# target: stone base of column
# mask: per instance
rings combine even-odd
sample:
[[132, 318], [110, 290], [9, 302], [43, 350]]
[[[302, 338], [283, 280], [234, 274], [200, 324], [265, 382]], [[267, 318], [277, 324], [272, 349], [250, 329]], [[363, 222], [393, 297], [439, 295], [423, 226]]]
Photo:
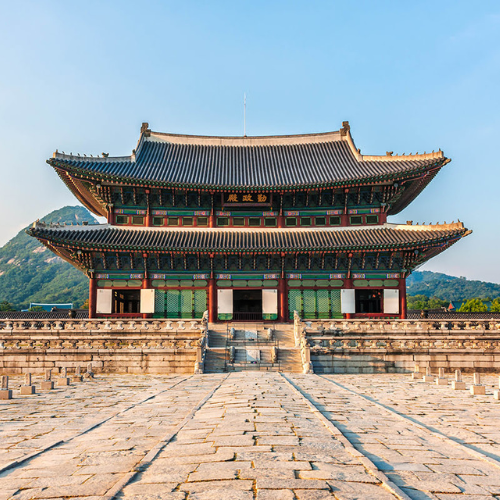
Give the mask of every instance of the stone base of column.
[[452, 389], [455, 390], [466, 390], [466, 386], [465, 382], [461, 381], [452, 381]]
[[41, 390], [53, 390], [54, 388], [54, 382], [52, 381], [42, 381], [41, 384]]
[[436, 378], [435, 381], [436, 385], [448, 385], [448, 379], [444, 378]]
[[0, 400], [8, 400], [12, 399], [12, 390], [8, 389], [3, 389], [5, 390], [0, 390]]
[[21, 386], [20, 390], [20, 394], [23, 395], [30, 395], [35, 394], [35, 387], [34, 385], [30, 385], [28, 386]]
[[413, 372], [412, 375], [412, 379], [422, 379], [423, 377], [423, 375], [422, 374], [417, 372]]
[[72, 376], [71, 378], [71, 382], [78, 383], [76, 382], [81, 382], [83, 381], [83, 377], [81, 376]]
[[499, 400], [500, 400], [500, 390], [495, 390], [493, 395], [494, 399]]
[[62, 377], [57, 379], [57, 386], [68, 386], [70, 385], [70, 381], [69, 377]]
[[481, 385], [472, 385], [470, 388], [470, 393], [473, 395], [485, 395], [485, 386]]
[[429, 383], [433, 383], [435, 381], [435, 377], [434, 376], [424, 375], [423, 377], [423, 381]]

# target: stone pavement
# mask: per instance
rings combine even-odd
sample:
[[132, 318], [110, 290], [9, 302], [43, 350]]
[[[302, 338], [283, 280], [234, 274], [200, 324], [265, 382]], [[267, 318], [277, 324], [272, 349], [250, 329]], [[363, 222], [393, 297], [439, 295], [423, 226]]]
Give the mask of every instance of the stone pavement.
[[99, 376], [95, 379], [31, 396], [19, 396], [20, 377], [11, 379], [15, 399], [0, 402], [0, 499], [96, 499], [100, 498], [210, 500], [245, 500], [400, 499], [478, 500], [500, 498], [500, 402], [490, 396], [497, 377], [482, 377], [487, 385], [487, 396], [472, 396], [467, 392], [413, 380], [407, 375], [306, 375], [257, 372], [184, 376]]

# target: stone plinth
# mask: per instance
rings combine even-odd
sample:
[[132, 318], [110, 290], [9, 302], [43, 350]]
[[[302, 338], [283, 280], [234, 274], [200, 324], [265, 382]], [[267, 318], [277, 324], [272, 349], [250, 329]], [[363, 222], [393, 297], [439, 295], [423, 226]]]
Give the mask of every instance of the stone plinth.
[[61, 378], [57, 378], [57, 385], [58, 387], [65, 386], [69, 386], [70, 384], [70, 378], [68, 377], [59, 377]]
[[414, 372], [412, 374], [412, 379], [422, 379], [423, 377], [424, 376], [420, 373]]
[[453, 381], [452, 382], [452, 386], [453, 390], [466, 390], [466, 386], [465, 382], [461, 381], [455, 381], [457, 380]]
[[424, 375], [423, 377], [423, 381], [427, 383], [433, 383], [435, 381], [435, 377], [431, 375]]
[[493, 395], [494, 399], [499, 400], [500, 400], [500, 390], [495, 390]]
[[0, 400], [7, 400], [12, 399], [12, 390], [8, 389], [3, 389], [5, 390], [0, 390]]
[[35, 386], [33, 385], [24, 385], [20, 387], [20, 394], [23, 395], [30, 395], [35, 394]]
[[47, 381], [47, 380], [41, 382], [41, 390], [53, 390], [54, 388], [54, 382], [52, 381]]
[[485, 395], [485, 386], [483, 385], [472, 385], [470, 388], [470, 393], [473, 395]]
[[83, 377], [80, 375], [81, 376], [75, 375], [71, 377], [71, 382], [76, 383], [81, 382], [83, 381]]

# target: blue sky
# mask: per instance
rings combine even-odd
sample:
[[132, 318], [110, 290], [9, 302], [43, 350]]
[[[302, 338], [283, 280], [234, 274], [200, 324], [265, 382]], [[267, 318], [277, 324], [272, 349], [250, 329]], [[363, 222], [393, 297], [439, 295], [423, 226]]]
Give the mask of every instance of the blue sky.
[[135, 146], [142, 121], [148, 121], [153, 130], [188, 134], [239, 135], [243, 133], [243, 92], [247, 94], [247, 135], [310, 133], [340, 129], [342, 120], [349, 120], [356, 145], [366, 154], [423, 152], [441, 148], [452, 160], [415, 202], [391, 221], [440, 222], [461, 219], [474, 233], [426, 265], [426, 269], [477, 279], [500, 282], [497, 254], [500, 243], [498, 196], [500, 169], [497, 151], [500, 135], [500, 2], [494, 1], [319, 1], [148, 1], [0, 1], [0, 53], [2, 64], [0, 79], [0, 246], [14, 236], [18, 230], [54, 209], [77, 202], [45, 161], [56, 148], [72, 153], [128, 155]]

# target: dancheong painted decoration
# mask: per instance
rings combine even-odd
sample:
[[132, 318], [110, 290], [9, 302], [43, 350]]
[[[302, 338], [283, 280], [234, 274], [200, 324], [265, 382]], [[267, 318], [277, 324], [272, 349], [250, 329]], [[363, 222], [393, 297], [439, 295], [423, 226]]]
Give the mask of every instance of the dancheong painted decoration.
[[210, 322], [232, 320], [289, 321], [296, 310], [302, 318], [342, 318], [373, 317], [406, 318], [405, 278], [416, 267], [470, 233], [462, 224], [423, 225], [387, 223], [387, 217], [403, 210], [450, 160], [440, 151], [426, 154], [371, 156], [362, 155], [353, 142], [347, 121], [339, 131], [320, 134], [254, 137], [201, 137], [153, 132], [143, 123], [138, 144], [129, 157], [85, 157], [55, 153], [48, 162], [81, 203], [94, 213], [107, 218], [107, 225], [59, 226], [36, 223], [27, 231], [58, 255], [86, 273], [90, 279], [89, 317], [199, 318], [208, 309]]

